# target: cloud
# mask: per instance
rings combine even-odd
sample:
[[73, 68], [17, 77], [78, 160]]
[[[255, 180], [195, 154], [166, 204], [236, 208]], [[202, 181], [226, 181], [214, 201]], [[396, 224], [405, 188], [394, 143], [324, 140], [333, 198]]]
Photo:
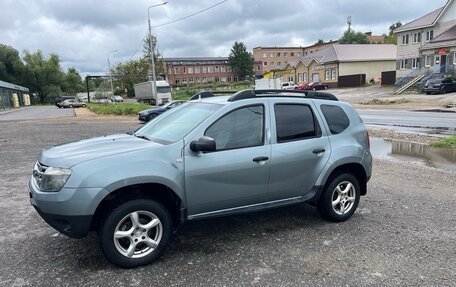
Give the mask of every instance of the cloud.
[[[338, 39], [346, 28], [346, 17], [351, 16], [353, 20], [353, 29], [361, 31], [371, 31], [375, 34], [387, 33], [389, 25], [397, 21], [407, 22], [445, 5], [445, 0], [430, 1], [410, 0], [399, 5], [397, 0], [382, 0], [381, 4], [373, 0], [299, 0], [293, 1], [261, 0], [230, 0], [210, 10], [180, 22], [152, 29], [157, 36], [159, 49], [165, 57], [192, 56], [227, 56], [234, 41], [243, 41], [250, 50], [257, 46], [311, 45], [319, 39], [330, 40]], [[107, 53], [115, 49], [119, 52], [110, 55], [111, 63], [117, 63], [140, 57], [142, 53], [141, 41], [147, 32], [147, 6], [160, 2], [143, 0], [128, 1], [90, 0], [71, 1], [49, 0], [21, 1], [13, 0], [0, 0], [0, 7], [5, 7], [0, 18], [0, 43], [11, 45], [18, 50], [42, 50], [44, 54], [58, 53], [64, 67], [74, 67], [84, 74], [91, 73], [101, 74], [107, 71]], [[170, 0], [167, 5], [151, 8], [151, 22], [153, 26], [180, 18], [201, 10], [217, 3], [210, 0]]]

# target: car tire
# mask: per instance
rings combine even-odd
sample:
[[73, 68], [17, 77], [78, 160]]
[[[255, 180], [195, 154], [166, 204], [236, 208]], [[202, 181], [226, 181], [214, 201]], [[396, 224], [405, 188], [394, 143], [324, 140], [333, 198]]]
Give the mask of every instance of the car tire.
[[72, 104], [71, 106], [70, 104], [69, 108], [73, 108]]
[[154, 113], [150, 115], [148, 119], [148, 121], [149, 121], [157, 117], [159, 115], [155, 113]]
[[426, 95], [431, 95], [431, 92], [426, 92]]
[[324, 90], [327, 90], [328, 88], [328, 86], [324, 86]]
[[312, 88], [313, 91], [316, 91], [316, 88]]
[[344, 173], [333, 177], [325, 187], [317, 203], [317, 208], [323, 219], [334, 222], [341, 222], [346, 220], [353, 215], [358, 205], [360, 198], [360, 186], [358, 180], [354, 175], [348, 173]]
[[444, 87], [443, 85], [440, 89], [440, 93], [442, 94], [446, 94], [447, 92], [445, 85]]
[[84, 108], [86, 108], [86, 105], [84, 104], [81, 106]]
[[161, 204], [153, 200], [141, 199], [128, 201], [118, 206], [111, 211], [104, 220], [99, 229], [99, 239], [101, 250], [109, 261], [118, 266], [125, 268], [132, 268], [149, 264], [158, 259], [164, 251], [168, 243], [172, 233], [172, 218], [168, 210]]

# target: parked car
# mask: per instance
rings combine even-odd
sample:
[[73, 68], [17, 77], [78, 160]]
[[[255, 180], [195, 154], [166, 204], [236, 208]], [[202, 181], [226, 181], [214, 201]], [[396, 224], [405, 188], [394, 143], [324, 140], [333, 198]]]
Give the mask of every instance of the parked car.
[[111, 97], [111, 101], [114, 102], [123, 102], [123, 97], [116, 95], [115, 95]]
[[59, 103], [69, 99], [77, 100], [79, 99], [73, 96], [59, 96], [57, 97], [56, 97], [54, 102], [55, 106], [59, 107]]
[[155, 108], [144, 110], [139, 112], [138, 115], [138, 120], [142, 121], [143, 122], [147, 122], [161, 114], [186, 102], [182, 100], [177, 100], [179, 101], [173, 101], [166, 104], [162, 106]]
[[60, 108], [73, 108], [86, 107], [86, 104], [83, 102], [76, 99], [68, 99], [58, 103], [57, 106]]
[[425, 85], [424, 90], [426, 94], [439, 93], [443, 94], [446, 93], [451, 92], [455, 92], [456, 90], [456, 79], [451, 77], [448, 77], [444, 78], [436, 78], [428, 80]]
[[310, 83], [305, 84], [301, 84], [296, 88], [299, 90], [324, 90], [328, 89], [328, 85], [320, 82], [312, 82]]
[[281, 85], [281, 89], [286, 90], [293, 90], [297, 87], [296, 86], [293, 82], [283, 82]]
[[[372, 157], [369, 148], [369, 136], [359, 115], [348, 103], [340, 102], [330, 93], [274, 90], [266, 91], [245, 90], [230, 96], [217, 96], [190, 101], [175, 109], [169, 111], [132, 133], [105, 136], [51, 147], [42, 151], [35, 165], [29, 182], [30, 202], [47, 223], [62, 233], [75, 238], [83, 238], [91, 230], [97, 230], [102, 253], [113, 263], [122, 267], [134, 267], [148, 264], [159, 258], [164, 251], [176, 227], [188, 221], [249, 212], [307, 202], [315, 204], [322, 217], [330, 221], [339, 222], [349, 219], [356, 210], [361, 196], [367, 194], [367, 183], [371, 177]], [[301, 97], [290, 95], [297, 92]]]

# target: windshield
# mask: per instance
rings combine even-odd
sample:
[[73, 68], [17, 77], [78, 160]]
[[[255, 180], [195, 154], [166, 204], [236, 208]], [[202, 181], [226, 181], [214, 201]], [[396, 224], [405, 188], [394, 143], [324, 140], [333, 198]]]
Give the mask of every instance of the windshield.
[[159, 117], [151, 121], [143, 127], [136, 131], [135, 136], [144, 137], [148, 139], [162, 143], [170, 143], [175, 142], [181, 139], [218, 109], [222, 107], [222, 105], [196, 102], [198, 103], [190, 103], [184, 104], [165, 113]]
[[157, 92], [160, 93], [169, 93], [171, 90], [169, 86], [161, 86], [163, 87], [158, 86], [157, 88]]

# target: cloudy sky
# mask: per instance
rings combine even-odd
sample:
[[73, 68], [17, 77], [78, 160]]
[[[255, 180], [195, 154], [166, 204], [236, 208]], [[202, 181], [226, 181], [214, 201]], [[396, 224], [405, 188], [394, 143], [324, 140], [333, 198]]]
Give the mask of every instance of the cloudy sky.
[[[214, 8], [185, 20], [152, 29], [158, 38], [158, 48], [164, 57], [195, 56], [227, 56], [234, 41], [243, 41], [250, 51], [255, 46], [303, 46], [313, 44], [319, 39], [329, 40], [338, 39], [346, 28], [346, 17], [351, 15], [354, 29], [358, 31], [371, 31], [375, 34], [387, 33], [389, 25], [397, 21], [408, 22], [444, 5], [446, 0], [299, 0], [227, 0]], [[10, 45], [20, 51], [27, 49], [33, 51], [42, 50], [44, 54], [57, 53], [62, 61], [63, 68], [74, 67], [83, 74], [103, 74], [108, 70], [107, 55], [111, 50], [118, 50], [110, 56], [112, 64], [138, 58], [142, 55], [141, 41], [147, 32], [147, 7], [162, 2], [158, 0], [77, 0], [0, 0], [0, 43]], [[157, 26], [189, 15], [221, 2], [223, 0], [169, 0], [166, 5], [150, 9], [152, 26]]]

